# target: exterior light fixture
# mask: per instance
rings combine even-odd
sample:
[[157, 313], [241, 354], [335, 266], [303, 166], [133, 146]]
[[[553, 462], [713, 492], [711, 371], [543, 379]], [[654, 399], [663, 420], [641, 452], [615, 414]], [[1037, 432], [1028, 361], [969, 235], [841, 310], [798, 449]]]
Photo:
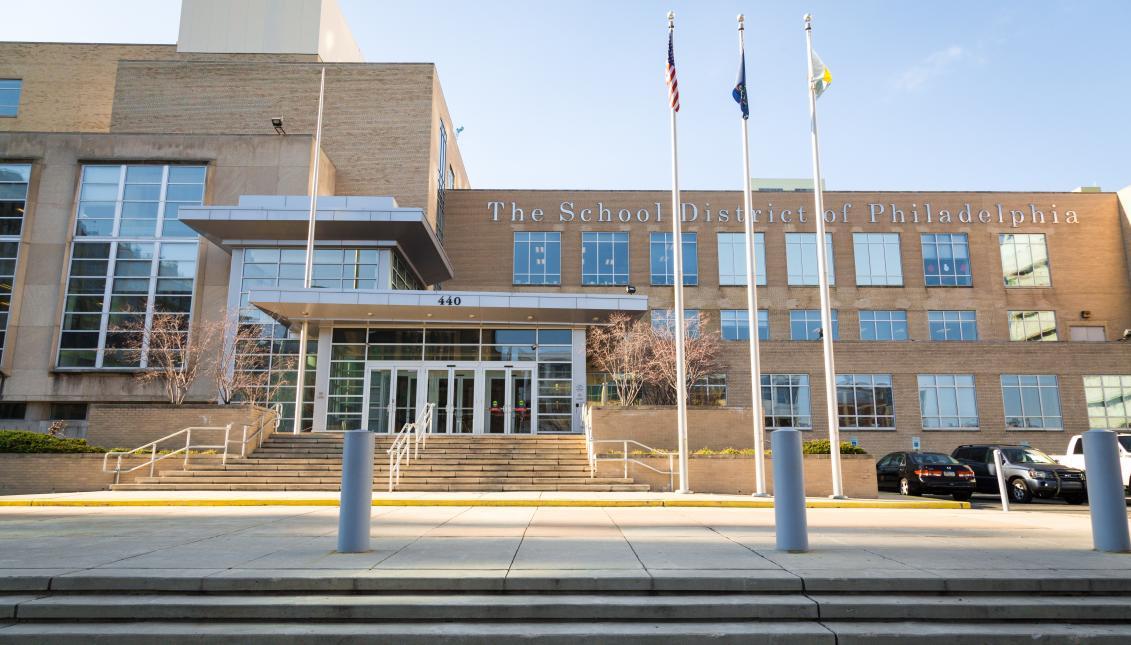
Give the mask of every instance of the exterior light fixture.
[[532, 315], [527, 315], [526, 318], [529, 322], [530, 321], [534, 320], [534, 316]]
[[1084, 320], [1087, 320], [1091, 318], [1091, 311], [1089, 310], [1081, 310], [1080, 313], [1080, 318]]
[[633, 285], [627, 285], [625, 290], [628, 295], [634, 295], [637, 291], [636, 287]]
[[468, 317], [473, 319], [477, 317], [476, 314], [469, 314]]
[[282, 118], [271, 118], [271, 124], [277, 134], [285, 135], [286, 133], [283, 127], [283, 123]]

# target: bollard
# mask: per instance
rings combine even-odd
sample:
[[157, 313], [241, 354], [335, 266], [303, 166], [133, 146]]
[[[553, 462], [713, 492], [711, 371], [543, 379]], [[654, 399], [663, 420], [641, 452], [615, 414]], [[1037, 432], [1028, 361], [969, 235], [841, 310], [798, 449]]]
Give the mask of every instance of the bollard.
[[1009, 495], [1007, 490], [1008, 486], [1005, 480], [1004, 471], [1004, 459], [1000, 449], [993, 449], [993, 459], [995, 467], [995, 473], [1002, 505], [1003, 512], [1009, 512], [1010, 508]]
[[1116, 434], [1109, 430], [1090, 430], [1082, 433], [1084, 452], [1086, 482], [1095, 550], [1107, 552], [1131, 552], [1131, 536], [1129, 532], [1127, 510], [1124, 493], [1124, 486]]
[[796, 430], [775, 430], [771, 435], [774, 509], [775, 513], [776, 546], [778, 550], [794, 553], [808, 552], [808, 539], [805, 503], [801, 433]]
[[372, 503], [374, 448], [375, 442], [374, 435], [366, 430], [354, 430], [344, 432], [341, 489], [339, 514], [337, 551], [341, 553], [358, 553], [370, 551], [370, 523]]

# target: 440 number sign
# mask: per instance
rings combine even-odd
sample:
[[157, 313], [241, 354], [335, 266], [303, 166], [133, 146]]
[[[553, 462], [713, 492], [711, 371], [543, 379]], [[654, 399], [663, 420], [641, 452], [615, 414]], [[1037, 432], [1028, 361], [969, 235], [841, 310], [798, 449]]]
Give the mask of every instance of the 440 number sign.
[[443, 297], [443, 296], [438, 299], [438, 303], [441, 305], [452, 306], [457, 306], [461, 305], [461, 298], [457, 296], [455, 297], [451, 296]]

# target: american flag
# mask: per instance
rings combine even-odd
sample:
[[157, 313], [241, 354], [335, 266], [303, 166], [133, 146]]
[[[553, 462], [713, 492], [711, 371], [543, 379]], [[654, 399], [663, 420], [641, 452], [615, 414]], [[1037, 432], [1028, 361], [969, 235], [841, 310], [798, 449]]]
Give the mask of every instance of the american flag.
[[673, 111], [678, 112], [680, 107], [678, 86], [674, 56], [673, 31], [669, 29], [668, 59], [667, 62], [667, 84], [669, 88], [670, 107]]

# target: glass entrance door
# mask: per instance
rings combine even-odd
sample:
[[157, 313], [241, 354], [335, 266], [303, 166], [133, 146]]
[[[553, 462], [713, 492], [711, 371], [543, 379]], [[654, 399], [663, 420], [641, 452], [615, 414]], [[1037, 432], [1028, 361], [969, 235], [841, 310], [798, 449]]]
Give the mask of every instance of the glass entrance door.
[[487, 404], [484, 411], [484, 429], [485, 433], [504, 434], [530, 434], [534, 426], [535, 403], [533, 389], [533, 368], [507, 367], [500, 369], [486, 369], [484, 375]]
[[426, 402], [434, 405], [431, 431], [437, 433], [472, 433], [474, 429], [474, 416], [476, 371], [472, 369], [458, 369], [453, 366], [448, 366], [444, 368], [427, 370], [427, 385]]
[[387, 433], [399, 431], [404, 424], [415, 420], [418, 370], [416, 368], [404, 369], [394, 368], [375, 368], [370, 370], [367, 377], [368, 385], [366, 389], [365, 426], [370, 432]]

